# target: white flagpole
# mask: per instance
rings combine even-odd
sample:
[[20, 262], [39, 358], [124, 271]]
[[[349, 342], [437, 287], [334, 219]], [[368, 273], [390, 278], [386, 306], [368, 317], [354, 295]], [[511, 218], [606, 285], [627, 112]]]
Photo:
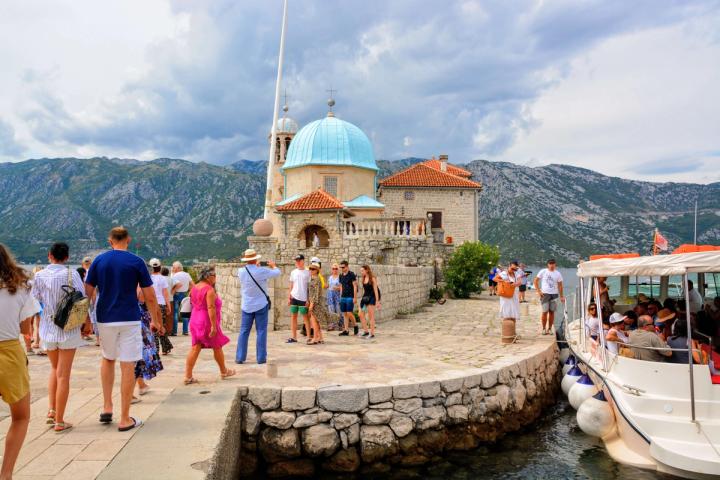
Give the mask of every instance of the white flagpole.
[[278, 65], [272, 126], [271, 131], [271, 137], [270, 150], [267, 169], [266, 190], [266, 195], [264, 213], [264, 219], [269, 219], [271, 213], [272, 203], [272, 189], [273, 171], [272, 167], [276, 154], [277, 130], [277, 124], [279, 112], [280, 91], [284, 53], [285, 36], [287, 23], [287, 12], [288, 0], [284, 0], [283, 5], [283, 16], [280, 41]]

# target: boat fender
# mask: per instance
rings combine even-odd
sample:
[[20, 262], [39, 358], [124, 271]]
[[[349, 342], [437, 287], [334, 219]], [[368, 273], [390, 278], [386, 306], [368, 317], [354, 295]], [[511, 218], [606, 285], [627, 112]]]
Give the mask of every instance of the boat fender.
[[594, 395], [598, 392], [598, 388], [587, 374], [583, 374], [578, 380], [569, 390], [568, 399], [572, 407], [577, 410], [583, 402]]
[[571, 368], [577, 364], [577, 361], [575, 356], [574, 355], [570, 355], [565, 362], [562, 368], [562, 375], [564, 376]]
[[570, 389], [573, 385], [583, 374], [578, 365], [575, 365], [566, 373], [561, 382], [561, 388], [564, 394], [568, 396]]
[[570, 355], [570, 349], [568, 348], [561, 348], [559, 354], [559, 359], [561, 364], [564, 364], [567, 359]]
[[612, 408], [606, 400], [603, 390], [596, 394], [583, 402], [578, 409], [576, 418], [579, 427], [585, 434], [596, 437], [603, 438], [612, 432], [615, 426], [615, 417]]

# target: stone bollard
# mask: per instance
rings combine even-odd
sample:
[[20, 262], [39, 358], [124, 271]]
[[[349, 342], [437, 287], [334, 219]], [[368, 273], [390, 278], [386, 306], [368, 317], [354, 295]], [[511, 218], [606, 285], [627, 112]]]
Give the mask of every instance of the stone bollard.
[[501, 339], [503, 344], [510, 344], [516, 342], [516, 336], [515, 319], [502, 319], [502, 335]]
[[267, 362], [266, 365], [266, 376], [269, 378], [276, 378], [278, 373], [278, 365], [273, 362]]

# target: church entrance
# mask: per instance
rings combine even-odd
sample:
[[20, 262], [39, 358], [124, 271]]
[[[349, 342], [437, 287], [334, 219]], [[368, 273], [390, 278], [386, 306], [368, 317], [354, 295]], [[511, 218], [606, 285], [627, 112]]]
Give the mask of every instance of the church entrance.
[[329, 247], [329, 234], [324, 227], [317, 225], [307, 225], [300, 234], [300, 240], [304, 239], [306, 248], [318, 247], [323, 248]]

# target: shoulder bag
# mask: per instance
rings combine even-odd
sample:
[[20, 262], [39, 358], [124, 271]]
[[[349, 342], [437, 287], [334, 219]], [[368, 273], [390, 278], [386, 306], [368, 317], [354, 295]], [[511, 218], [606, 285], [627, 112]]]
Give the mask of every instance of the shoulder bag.
[[73, 287], [72, 276], [72, 271], [68, 266], [68, 284], [61, 287], [64, 293], [56, 308], [53, 318], [55, 325], [67, 332], [75, 329], [81, 326], [86, 320], [88, 316], [89, 306], [89, 299]]
[[[515, 287], [512, 281], [506, 281], [502, 279], [499, 273], [494, 277], [498, 280], [495, 280], [497, 284], [496, 289], [497, 294], [502, 297], [507, 298], [513, 298], [515, 291]], [[508, 278], [510, 278], [509, 275], [508, 273]]]
[[248, 274], [258, 288], [264, 295], [268, 303], [268, 310], [270, 310], [272, 305], [271, 299], [270, 299], [268, 295], [264, 290], [254, 278], [247, 267], [246, 265], [245, 269]]

